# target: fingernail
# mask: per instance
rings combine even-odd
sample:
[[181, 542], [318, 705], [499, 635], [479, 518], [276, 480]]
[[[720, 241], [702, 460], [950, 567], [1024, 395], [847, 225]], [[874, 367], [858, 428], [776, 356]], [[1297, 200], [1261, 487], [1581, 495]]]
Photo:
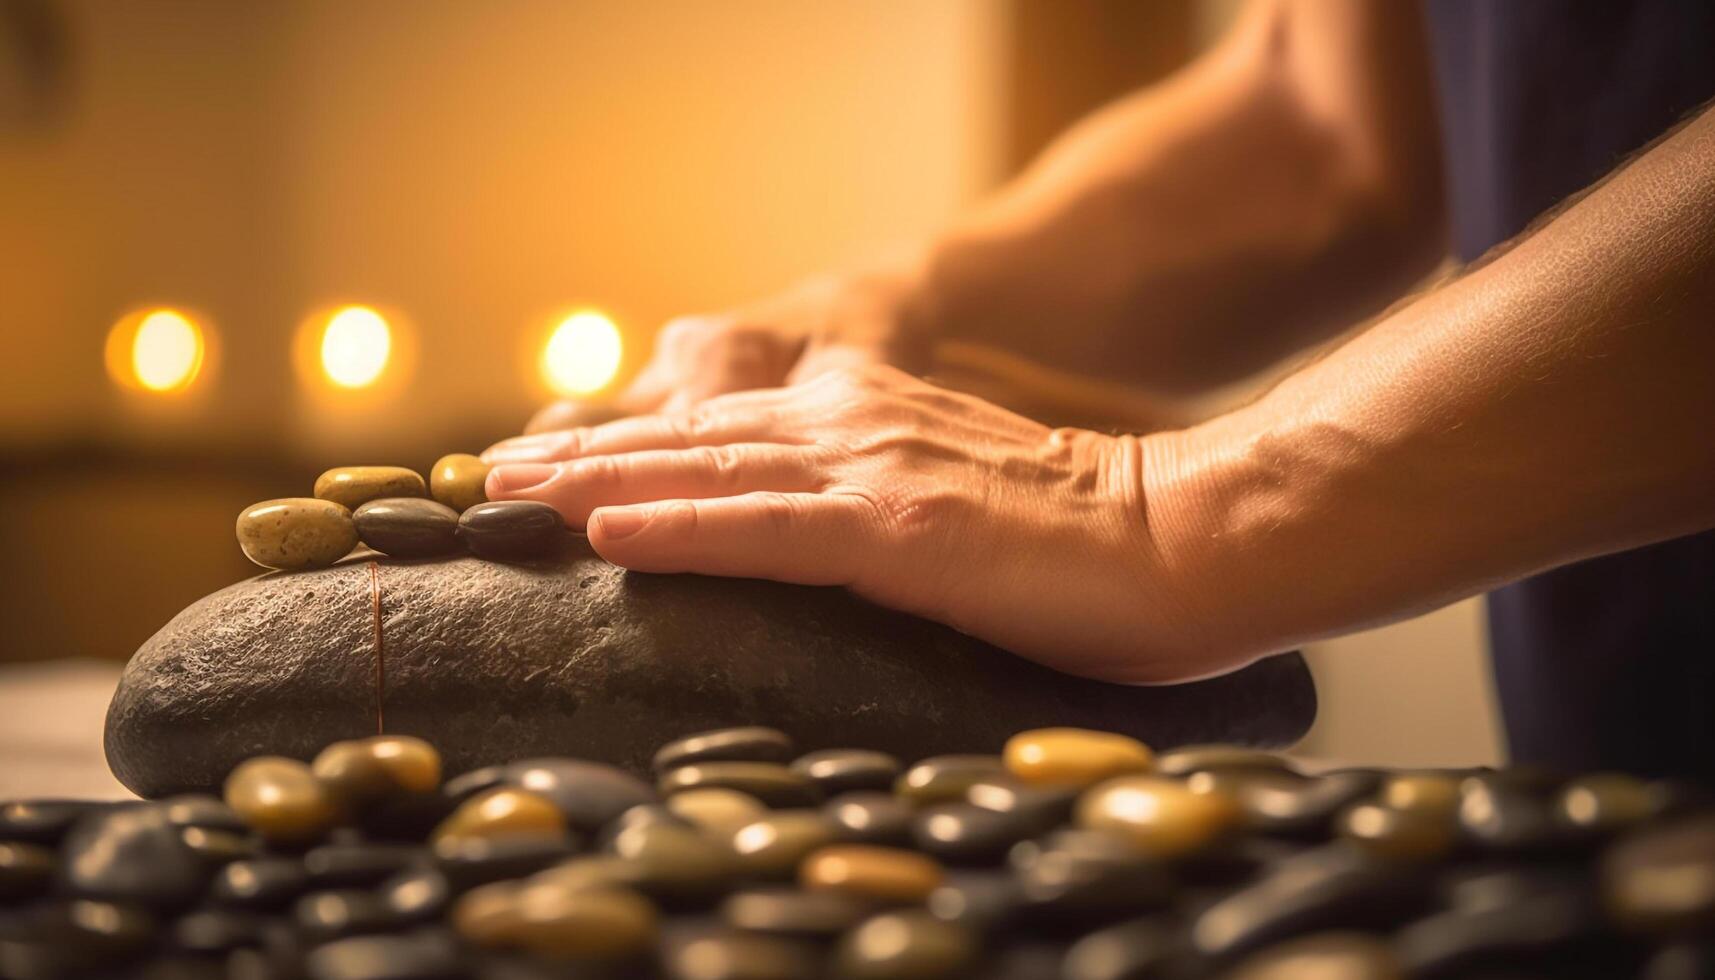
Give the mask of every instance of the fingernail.
[[558, 467], [550, 464], [514, 464], [498, 466], [490, 472], [487, 483], [487, 489], [492, 496], [498, 493], [513, 493], [526, 491], [537, 488], [552, 479], [558, 471]]
[[595, 519], [603, 536], [611, 541], [630, 536], [642, 528], [648, 519], [647, 513], [639, 509], [621, 508], [600, 510], [595, 514]]

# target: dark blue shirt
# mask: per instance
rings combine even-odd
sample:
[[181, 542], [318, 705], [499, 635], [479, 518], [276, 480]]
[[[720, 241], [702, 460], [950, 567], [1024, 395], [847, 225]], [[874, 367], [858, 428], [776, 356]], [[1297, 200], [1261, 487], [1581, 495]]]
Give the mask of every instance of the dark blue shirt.
[[[1715, 94], [1715, 4], [1697, 0], [1427, 0], [1427, 18], [1437, 73], [1454, 247], [1466, 261], [1522, 231], [1537, 215], [1598, 179]], [[1490, 596], [1490, 640], [1509, 749], [1514, 760], [1560, 768], [1608, 768], [1715, 779], [1715, 533], [1705, 533], [1563, 567], [1497, 591]]]

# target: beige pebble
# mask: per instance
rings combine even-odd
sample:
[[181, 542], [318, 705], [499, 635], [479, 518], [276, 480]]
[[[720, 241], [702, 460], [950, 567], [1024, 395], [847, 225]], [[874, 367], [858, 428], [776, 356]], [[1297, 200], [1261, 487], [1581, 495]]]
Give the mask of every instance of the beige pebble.
[[403, 497], [424, 497], [428, 493], [422, 476], [409, 468], [393, 466], [351, 466], [329, 469], [319, 476], [314, 485], [314, 497], [338, 503], [351, 510], [375, 499]]
[[237, 539], [245, 555], [256, 564], [275, 569], [292, 570], [328, 566], [348, 554], [357, 543], [358, 535], [349, 510], [341, 504], [313, 498], [279, 498], [255, 504], [241, 512], [236, 525]]
[[755, 797], [739, 791], [720, 787], [709, 787], [688, 790], [669, 797], [665, 805], [669, 811], [707, 832], [725, 836], [766, 815], [769, 809]]
[[313, 774], [309, 766], [298, 760], [277, 756], [258, 756], [245, 761], [233, 770], [224, 783], [224, 799], [246, 824], [270, 841], [289, 844], [310, 842], [317, 839], [333, 826], [338, 817], [336, 805], [324, 786]]
[[942, 882], [944, 874], [941, 865], [931, 857], [906, 849], [872, 845], [848, 844], [823, 847], [806, 857], [799, 868], [800, 883], [807, 889], [835, 891], [883, 901], [910, 904], [922, 903]]
[[1009, 738], [1002, 753], [1006, 767], [1019, 780], [1030, 783], [1069, 786], [1086, 786], [1118, 775], [1149, 771], [1153, 756], [1147, 746], [1133, 738], [1109, 732], [1062, 727], [1023, 731]]
[[1099, 784], [1082, 794], [1076, 807], [1077, 822], [1085, 828], [1114, 831], [1129, 839], [1141, 852], [1150, 856], [1171, 857], [1193, 853], [1225, 835], [1237, 823], [1240, 813], [1237, 803], [1223, 792], [1196, 792], [1180, 781], [1154, 776], [1121, 776]]

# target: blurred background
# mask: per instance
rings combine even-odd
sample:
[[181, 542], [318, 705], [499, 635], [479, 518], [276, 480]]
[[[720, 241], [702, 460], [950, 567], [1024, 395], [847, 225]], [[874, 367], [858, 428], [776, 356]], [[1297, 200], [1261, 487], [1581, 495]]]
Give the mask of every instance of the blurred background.
[[[228, 0], [0, 0], [0, 563], [0, 661], [96, 658], [117, 664], [184, 605], [253, 571], [232, 541], [233, 518], [250, 501], [307, 493], [316, 474], [333, 464], [396, 463], [423, 469], [446, 451], [480, 451], [557, 393], [601, 397], [646, 361], [654, 329], [667, 318], [743, 301], [929, 231], [1016, 170], [1056, 133], [1093, 106], [1172, 71], [1218, 35], [1237, 5], [1229, 0], [581, 0], [233, 3]], [[1322, 716], [1303, 750], [1346, 760], [1406, 765], [1493, 762], [1498, 752], [1478, 605], [1469, 603], [1310, 651], [1323, 692]], [[45, 704], [39, 667], [0, 674], [0, 712]], [[111, 689], [109, 667], [94, 670], [99, 700]]]

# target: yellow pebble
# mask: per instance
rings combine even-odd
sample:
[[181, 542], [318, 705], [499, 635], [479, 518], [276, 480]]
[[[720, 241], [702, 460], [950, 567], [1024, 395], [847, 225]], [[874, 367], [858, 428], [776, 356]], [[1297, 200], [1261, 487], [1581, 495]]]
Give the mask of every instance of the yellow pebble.
[[224, 783], [224, 800], [247, 824], [271, 842], [292, 844], [310, 842], [322, 836], [338, 820], [337, 808], [326, 789], [304, 762], [279, 756], [258, 756], [245, 761], [233, 770]]
[[316, 498], [336, 502], [352, 510], [371, 500], [402, 497], [422, 497], [427, 496], [425, 482], [419, 473], [404, 467], [390, 466], [351, 466], [326, 470], [316, 481], [313, 494]]
[[464, 802], [437, 827], [433, 836], [436, 841], [453, 837], [521, 837], [530, 836], [563, 837], [568, 831], [564, 815], [552, 802], [538, 795], [520, 790], [502, 787], [486, 791]]
[[800, 881], [806, 889], [834, 891], [890, 902], [913, 904], [923, 902], [943, 881], [943, 869], [934, 859], [914, 851], [889, 847], [853, 844], [823, 847], [807, 856], [798, 869]]
[[1240, 812], [1237, 802], [1220, 792], [1198, 793], [1177, 780], [1151, 776], [1121, 776], [1102, 783], [1084, 792], [1076, 807], [1076, 821], [1085, 828], [1113, 831], [1123, 836], [1147, 856], [1171, 857], [1193, 853], [1224, 836], [1238, 821]]
[[1118, 775], [1149, 771], [1153, 755], [1147, 746], [1135, 739], [1114, 733], [1076, 728], [1046, 728], [1021, 732], [1011, 737], [1005, 745], [1003, 756], [1007, 769], [1022, 782], [1068, 786], [1086, 786]]
[[478, 457], [470, 454], [454, 453], [441, 457], [431, 469], [429, 483], [433, 499], [461, 513], [468, 508], [487, 501], [485, 485], [491, 466]]

